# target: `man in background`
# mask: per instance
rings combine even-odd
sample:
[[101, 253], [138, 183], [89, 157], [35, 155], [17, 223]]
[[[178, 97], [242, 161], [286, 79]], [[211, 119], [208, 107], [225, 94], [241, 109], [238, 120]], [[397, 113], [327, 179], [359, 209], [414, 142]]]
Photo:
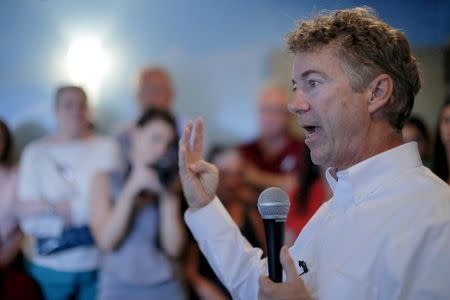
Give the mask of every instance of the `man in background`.
[[[156, 108], [171, 112], [172, 110], [173, 100], [175, 95], [171, 79], [169, 73], [161, 67], [155, 66], [150, 66], [141, 70], [138, 76], [136, 90], [136, 103], [138, 111], [138, 117], [142, 115], [147, 110], [150, 108]], [[131, 125], [129, 125], [118, 134], [117, 138], [124, 156], [124, 160], [127, 162], [130, 143], [130, 137]], [[177, 117], [177, 126], [180, 130], [184, 124], [183, 120]]]
[[260, 132], [258, 137], [251, 142], [240, 146], [240, 151], [245, 163], [245, 177], [249, 184], [259, 191], [271, 186], [276, 186], [284, 189], [288, 192], [292, 190], [297, 182], [298, 174], [300, 163], [303, 159], [304, 143], [289, 131], [289, 125], [291, 117], [287, 109], [287, 104], [290, 96], [286, 88], [276, 82], [271, 82], [263, 87], [260, 92], [257, 104]]

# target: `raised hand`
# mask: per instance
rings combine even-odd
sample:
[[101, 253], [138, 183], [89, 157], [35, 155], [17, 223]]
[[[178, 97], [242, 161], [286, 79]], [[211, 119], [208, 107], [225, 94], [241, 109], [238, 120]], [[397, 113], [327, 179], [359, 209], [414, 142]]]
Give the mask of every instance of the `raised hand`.
[[203, 142], [204, 138], [203, 127], [203, 120], [197, 119], [194, 124], [191, 120], [185, 128], [179, 143], [179, 171], [184, 193], [190, 207], [196, 209], [205, 206], [214, 199], [218, 184], [218, 171], [217, 167], [203, 160]]

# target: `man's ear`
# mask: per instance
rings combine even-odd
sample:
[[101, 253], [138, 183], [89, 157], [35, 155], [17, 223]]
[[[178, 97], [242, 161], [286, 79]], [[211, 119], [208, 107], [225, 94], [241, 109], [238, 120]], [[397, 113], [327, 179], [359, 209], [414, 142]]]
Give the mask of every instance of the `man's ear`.
[[374, 113], [378, 111], [383, 107], [387, 105], [392, 95], [393, 89], [393, 80], [389, 75], [385, 74], [381, 74], [376, 76], [369, 85], [368, 94], [369, 92], [368, 107], [369, 113]]

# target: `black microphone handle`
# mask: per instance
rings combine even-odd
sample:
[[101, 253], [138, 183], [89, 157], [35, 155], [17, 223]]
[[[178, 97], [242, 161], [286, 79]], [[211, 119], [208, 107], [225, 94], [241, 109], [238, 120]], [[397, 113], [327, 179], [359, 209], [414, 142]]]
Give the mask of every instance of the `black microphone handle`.
[[265, 231], [267, 248], [268, 265], [269, 273], [269, 277], [272, 281], [277, 282], [282, 282], [282, 276], [283, 272], [282, 267], [280, 260], [280, 251], [282, 246], [284, 242], [284, 226], [285, 220], [263, 219]]

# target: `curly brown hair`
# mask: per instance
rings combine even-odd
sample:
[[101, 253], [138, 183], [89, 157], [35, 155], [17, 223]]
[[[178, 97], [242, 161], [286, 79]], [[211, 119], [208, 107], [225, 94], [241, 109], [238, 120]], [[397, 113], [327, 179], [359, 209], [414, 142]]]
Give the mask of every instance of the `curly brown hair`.
[[418, 68], [415, 57], [411, 53], [410, 46], [404, 34], [379, 19], [369, 7], [357, 7], [357, 8], [341, 10], [321, 14], [311, 20], [301, 21], [296, 29], [288, 34], [287, 43], [289, 50], [293, 53], [316, 51], [327, 45], [332, 46], [337, 46], [338, 53], [342, 67], [349, 76], [352, 87], [355, 91], [362, 91], [377, 76], [383, 73], [388, 75], [392, 78], [394, 87], [390, 101], [383, 110], [391, 126], [397, 129], [401, 129], [411, 113], [415, 97], [421, 88], [421, 82]]

